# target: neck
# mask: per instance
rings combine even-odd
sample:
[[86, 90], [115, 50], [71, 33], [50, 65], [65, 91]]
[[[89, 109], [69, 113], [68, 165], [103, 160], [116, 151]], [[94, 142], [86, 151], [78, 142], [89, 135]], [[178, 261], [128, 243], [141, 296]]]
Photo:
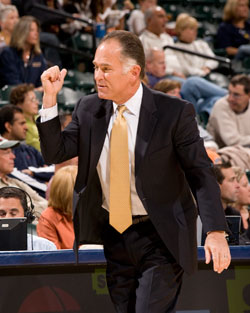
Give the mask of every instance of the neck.
[[134, 84], [135, 85], [129, 86], [131, 87], [127, 89], [129, 90], [126, 94], [126, 96], [117, 100], [113, 100], [116, 104], [120, 105], [126, 103], [129, 99], [133, 97], [137, 91], [139, 87], [141, 82], [139, 81]]
[[222, 204], [224, 211], [226, 209], [228, 204], [225, 200], [221, 199]]
[[2, 137], [8, 140], [16, 140], [14, 139], [13, 139], [10, 133], [6, 133], [6, 132], [2, 134]]
[[244, 207], [244, 205], [239, 203], [237, 203], [236, 202], [235, 207], [237, 211], [241, 211]]
[[234, 26], [238, 27], [239, 28], [244, 28], [245, 26], [245, 19], [239, 19], [237, 20], [236, 20], [233, 22]]
[[154, 32], [154, 31], [149, 28], [147, 28], [148, 31], [159, 37], [160, 37], [161, 33], [159, 33], [159, 34]]
[[4, 181], [6, 180], [6, 174], [0, 172], [0, 179]]
[[33, 121], [34, 121], [34, 116], [32, 114], [24, 113], [25, 120], [26, 119]]
[[2, 31], [1, 31], [4, 36], [9, 36], [7, 37], [11, 36], [11, 32], [10, 31], [6, 29], [2, 29]]

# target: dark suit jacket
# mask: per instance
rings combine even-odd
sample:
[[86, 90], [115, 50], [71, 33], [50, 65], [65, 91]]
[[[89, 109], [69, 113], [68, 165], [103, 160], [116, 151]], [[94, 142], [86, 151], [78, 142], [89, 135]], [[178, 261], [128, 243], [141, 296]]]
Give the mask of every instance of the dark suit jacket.
[[[227, 230], [223, 209], [220, 200], [220, 192], [213, 173], [212, 165], [205, 151], [202, 140], [199, 136], [194, 110], [192, 104], [159, 92], [152, 91], [143, 85], [143, 94], [138, 127], [135, 151], [135, 168], [136, 188], [138, 195], [163, 241], [178, 262], [186, 272], [191, 273], [195, 269], [197, 257], [196, 240], [196, 226], [197, 210], [190, 189], [190, 187], [197, 202], [205, 232], [213, 230]], [[102, 243], [101, 236], [103, 223], [107, 221], [107, 212], [101, 208], [102, 202], [102, 192], [96, 168], [102, 149], [113, 108], [112, 101], [99, 99], [96, 94], [85, 97], [79, 101], [75, 108], [71, 124], [61, 133], [59, 119], [55, 118], [45, 123], [38, 123], [42, 152], [46, 162], [57, 163], [73, 157], [79, 154], [79, 168], [75, 186], [74, 207], [74, 223], [77, 243]]]

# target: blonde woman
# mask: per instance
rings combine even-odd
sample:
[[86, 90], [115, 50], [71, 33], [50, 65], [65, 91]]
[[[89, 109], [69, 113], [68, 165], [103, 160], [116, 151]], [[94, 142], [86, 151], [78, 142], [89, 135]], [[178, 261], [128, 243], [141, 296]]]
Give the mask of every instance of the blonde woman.
[[23, 83], [32, 83], [36, 87], [40, 87], [41, 83], [40, 76], [46, 68], [46, 63], [40, 48], [39, 37], [39, 30], [40, 30], [38, 21], [33, 16], [23, 16], [15, 26], [11, 38], [9, 46], [3, 49], [0, 56], [0, 87], [6, 85], [17, 85]]
[[244, 230], [247, 230], [249, 227], [249, 212], [248, 207], [250, 204], [250, 187], [248, 179], [246, 173], [239, 167], [233, 167], [233, 169], [236, 175], [236, 178], [240, 186], [239, 191], [239, 192], [236, 203], [234, 204], [234, 208], [240, 213]]
[[41, 237], [45, 238], [55, 243], [58, 249], [73, 249], [74, 235], [72, 216], [73, 191], [77, 172], [77, 166], [70, 165], [60, 168], [55, 174], [52, 180], [49, 199], [48, 202], [49, 207], [44, 210], [39, 219], [37, 227], [37, 234]]
[[[176, 47], [183, 48], [195, 52], [207, 55], [214, 57], [215, 56], [213, 52], [209, 46], [205, 41], [201, 39], [197, 39], [198, 21], [193, 17], [186, 13], [182, 13], [178, 15], [176, 21], [176, 25], [175, 29], [178, 40], [175, 44]], [[213, 70], [219, 66], [217, 61], [207, 59], [181, 52], [177, 51], [176, 50], [176, 54], [181, 65], [183, 72], [185, 76], [192, 76], [194, 75], [203, 77], [209, 74]]]
[[218, 29], [216, 41], [216, 47], [225, 49], [228, 55], [237, 59], [244, 59], [245, 56], [250, 56], [250, 22], [248, 21], [249, 11], [249, 0], [227, 0], [225, 7], [224, 6], [223, 20]]

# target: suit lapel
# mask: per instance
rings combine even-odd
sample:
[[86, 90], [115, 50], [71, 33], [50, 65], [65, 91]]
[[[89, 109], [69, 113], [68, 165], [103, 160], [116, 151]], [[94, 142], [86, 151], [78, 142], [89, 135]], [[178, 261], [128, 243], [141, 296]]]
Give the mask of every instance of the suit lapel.
[[143, 85], [143, 94], [140, 112], [138, 127], [136, 140], [135, 153], [135, 178], [139, 171], [140, 165], [144, 157], [146, 152], [156, 124], [158, 119], [156, 115], [157, 110], [152, 92], [148, 88]]
[[96, 168], [104, 143], [105, 138], [110, 119], [113, 109], [112, 105], [112, 101], [107, 100], [109, 101], [102, 100], [102, 105], [101, 105], [99, 110], [93, 114], [93, 118], [91, 130], [91, 141], [90, 148], [91, 146], [90, 157], [90, 168], [89, 177], [92, 177], [93, 172]]

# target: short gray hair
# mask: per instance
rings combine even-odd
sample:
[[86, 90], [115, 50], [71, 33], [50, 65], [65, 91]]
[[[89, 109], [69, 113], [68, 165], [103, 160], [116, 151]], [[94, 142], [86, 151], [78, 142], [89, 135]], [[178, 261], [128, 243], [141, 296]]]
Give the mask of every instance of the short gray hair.
[[10, 12], [14, 11], [18, 12], [16, 7], [13, 5], [7, 5], [3, 7], [0, 10], [0, 21], [4, 21]]
[[144, 18], [146, 26], [148, 25], [148, 23], [149, 19], [151, 19], [155, 12], [156, 8], [159, 8], [157, 7], [162, 8], [158, 6], [153, 6], [149, 8], [144, 12]]

